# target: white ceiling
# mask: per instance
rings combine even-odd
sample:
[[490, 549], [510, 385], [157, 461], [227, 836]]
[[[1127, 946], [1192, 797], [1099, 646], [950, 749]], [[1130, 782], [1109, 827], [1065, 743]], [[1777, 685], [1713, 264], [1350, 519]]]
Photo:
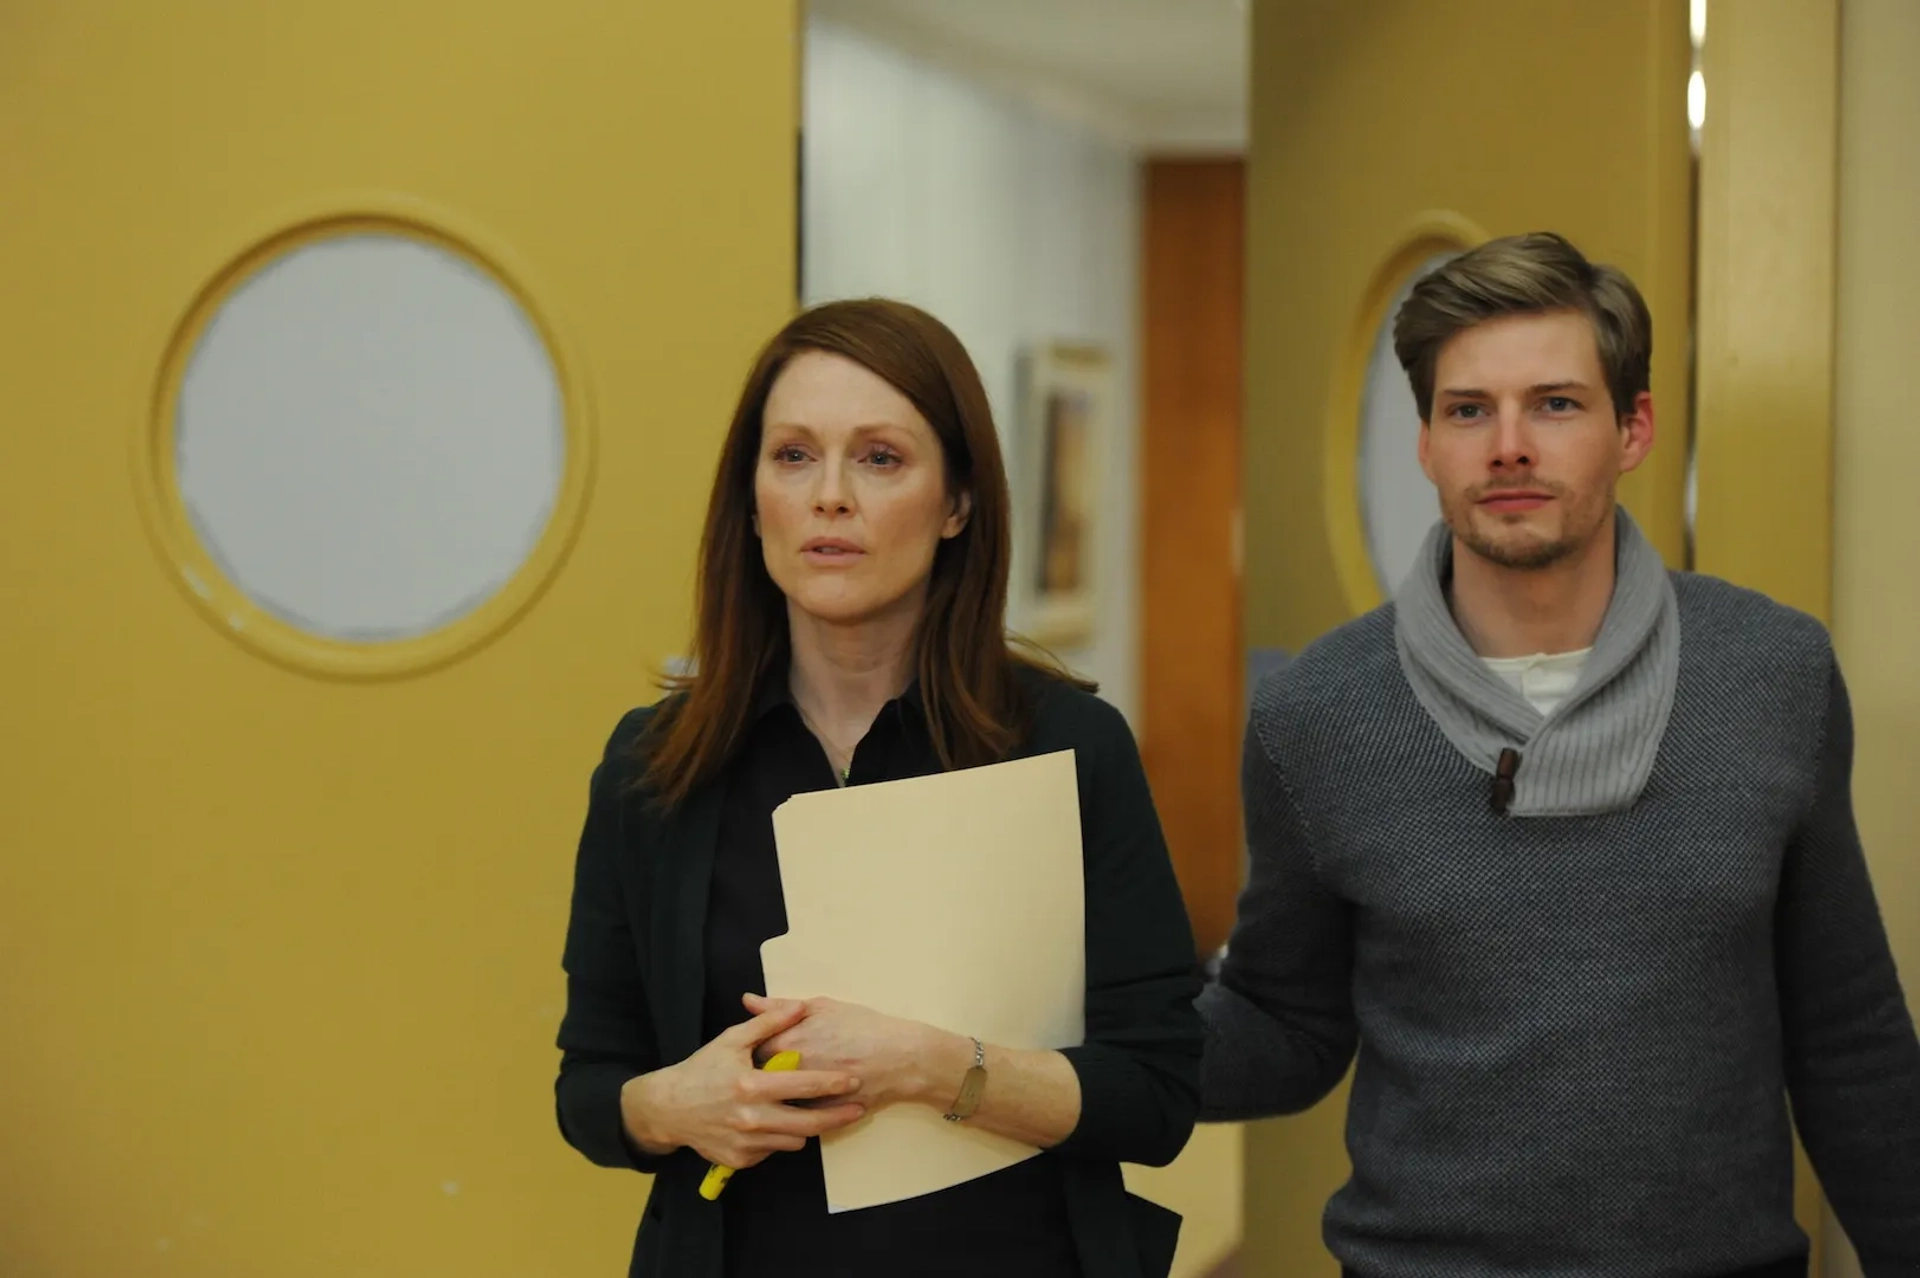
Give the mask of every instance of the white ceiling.
[[1075, 119], [1146, 150], [1156, 152], [1236, 151], [1244, 147], [1247, 73], [1247, 0], [808, 0], [809, 14], [860, 30], [922, 58], [1016, 94], [1053, 113]]

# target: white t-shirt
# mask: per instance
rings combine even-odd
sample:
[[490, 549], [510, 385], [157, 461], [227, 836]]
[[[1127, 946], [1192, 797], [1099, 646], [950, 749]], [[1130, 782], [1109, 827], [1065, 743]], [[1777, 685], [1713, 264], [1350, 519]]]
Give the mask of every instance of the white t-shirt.
[[1540, 654], [1515, 658], [1481, 658], [1487, 667], [1528, 700], [1543, 717], [1549, 715], [1573, 692], [1586, 661], [1592, 650], [1588, 649], [1558, 654]]

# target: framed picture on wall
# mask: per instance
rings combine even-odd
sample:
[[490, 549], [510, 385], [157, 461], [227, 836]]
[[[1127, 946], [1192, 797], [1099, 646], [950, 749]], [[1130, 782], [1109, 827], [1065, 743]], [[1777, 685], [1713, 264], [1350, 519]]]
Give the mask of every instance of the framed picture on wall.
[[1025, 633], [1044, 646], [1061, 651], [1086, 648], [1094, 641], [1098, 627], [1097, 556], [1100, 511], [1098, 463], [1112, 411], [1111, 359], [1103, 347], [1050, 341], [1025, 351], [1021, 360], [1021, 459], [1026, 501], [1027, 555], [1021, 582]]

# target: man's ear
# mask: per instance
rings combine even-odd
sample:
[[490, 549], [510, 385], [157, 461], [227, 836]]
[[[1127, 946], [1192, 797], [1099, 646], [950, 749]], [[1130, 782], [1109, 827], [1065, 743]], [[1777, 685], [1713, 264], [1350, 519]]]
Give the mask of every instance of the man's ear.
[[1653, 402], [1650, 392], [1641, 392], [1636, 396], [1630, 411], [1621, 415], [1619, 423], [1622, 434], [1621, 473], [1631, 472], [1640, 466], [1653, 449], [1656, 436]]

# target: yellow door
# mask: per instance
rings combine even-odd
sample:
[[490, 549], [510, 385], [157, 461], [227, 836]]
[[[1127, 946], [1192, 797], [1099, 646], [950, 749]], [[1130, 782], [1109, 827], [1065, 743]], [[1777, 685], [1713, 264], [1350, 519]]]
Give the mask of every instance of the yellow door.
[[[791, 0], [738, 3], [93, 4], [16, 0], [0, 19], [1, 395], [8, 429], [0, 514], [5, 557], [0, 762], [0, 1273], [28, 1278], [612, 1274], [622, 1269], [645, 1183], [585, 1166], [556, 1135], [550, 1094], [570, 865], [590, 769], [620, 710], [651, 697], [646, 672], [679, 650], [710, 463], [746, 360], [792, 305], [795, 16]], [[421, 545], [470, 574], [497, 532], [524, 553], [464, 601]], [[525, 420], [502, 417], [488, 340], [535, 371]], [[553, 482], [504, 534], [486, 521], [488, 492], [527, 493], [529, 466]], [[427, 455], [364, 426], [452, 412]], [[351, 444], [375, 468], [362, 511], [329, 459]], [[287, 327], [355, 280], [359, 309], [325, 312], [325, 343]], [[465, 416], [505, 429], [504, 443], [448, 453]], [[287, 432], [311, 407], [361, 403], [309, 440]], [[418, 512], [444, 507], [473, 525], [456, 537]], [[332, 507], [299, 505], [324, 479]], [[410, 587], [369, 601], [371, 580]]]
[[[1684, 556], [1690, 165], [1685, 93], [1690, 55], [1687, 0], [1619, 0], [1601, 5], [1558, 0], [1374, 0], [1296, 4], [1253, 5], [1252, 115], [1249, 153], [1246, 508], [1247, 637], [1251, 647], [1293, 650], [1379, 602], [1396, 560], [1394, 537], [1437, 516], [1404, 481], [1418, 423], [1410, 417], [1379, 435], [1364, 427], [1379, 330], [1401, 288], [1421, 263], [1491, 236], [1548, 228], [1566, 234], [1594, 258], [1622, 266], [1645, 291], [1655, 319], [1654, 395], [1661, 438], [1653, 461], [1626, 484], [1623, 498], [1672, 564]], [[1249, 1274], [1310, 1278], [1338, 1273], [1320, 1240], [1321, 1208], [1348, 1173], [1342, 1140], [1345, 1088], [1305, 1117], [1256, 1125], [1248, 1133], [1246, 1248]]]

